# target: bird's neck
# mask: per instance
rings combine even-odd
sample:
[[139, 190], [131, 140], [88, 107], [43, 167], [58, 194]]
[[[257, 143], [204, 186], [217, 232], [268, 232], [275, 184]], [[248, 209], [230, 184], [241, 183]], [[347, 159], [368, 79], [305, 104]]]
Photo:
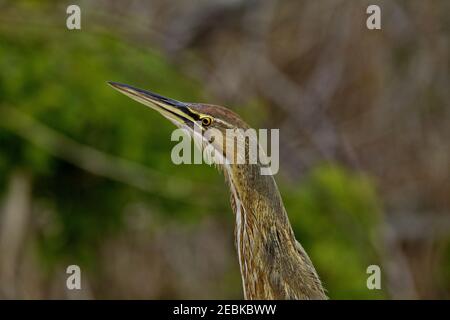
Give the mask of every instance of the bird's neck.
[[227, 169], [231, 193], [231, 201], [236, 216], [235, 235], [235, 240], [243, 283], [245, 299], [317, 299], [326, 298], [318, 276], [307, 254], [296, 240], [293, 232], [274, 178], [269, 175], [261, 175], [259, 165], [233, 165]]

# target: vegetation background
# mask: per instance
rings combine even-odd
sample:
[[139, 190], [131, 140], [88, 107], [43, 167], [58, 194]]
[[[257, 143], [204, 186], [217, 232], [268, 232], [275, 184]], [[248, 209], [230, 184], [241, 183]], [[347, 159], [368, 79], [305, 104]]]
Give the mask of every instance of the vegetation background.
[[[248, 1], [242, 0], [22, 1], [0, 1], [0, 298], [149, 298], [242, 298], [241, 282], [233, 242], [233, 215], [228, 202], [229, 193], [220, 174], [206, 165], [175, 165], [170, 161], [172, 123], [106, 86], [108, 80], [136, 85], [182, 101], [206, 102], [229, 106], [256, 128], [280, 128], [281, 171], [276, 177], [297, 237], [310, 255], [331, 298], [359, 299], [400, 298], [450, 298], [450, 185], [449, 177], [450, 99], [449, 95], [450, 1], [392, 0]], [[66, 290], [66, 266], [77, 263], [82, 269], [82, 291]], [[365, 27], [368, 4], [378, 4], [382, 10], [382, 31], [370, 31]], [[66, 27], [66, 7], [77, 3], [82, 9], [81, 30], [69, 31]], [[366, 268], [375, 263], [382, 269], [382, 290], [368, 290]]]

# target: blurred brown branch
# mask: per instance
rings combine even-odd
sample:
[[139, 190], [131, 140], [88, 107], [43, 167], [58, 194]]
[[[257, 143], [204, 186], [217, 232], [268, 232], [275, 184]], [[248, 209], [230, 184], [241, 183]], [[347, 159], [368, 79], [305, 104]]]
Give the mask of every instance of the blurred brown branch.
[[26, 237], [31, 207], [31, 190], [32, 186], [30, 174], [24, 171], [17, 170], [11, 174], [8, 184], [8, 190], [5, 197], [3, 208], [0, 208], [0, 240], [0, 297], [11, 299], [18, 298], [17, 287], [17, 279], [16, 275], [20, 257], [23, 250], [24, 242]]

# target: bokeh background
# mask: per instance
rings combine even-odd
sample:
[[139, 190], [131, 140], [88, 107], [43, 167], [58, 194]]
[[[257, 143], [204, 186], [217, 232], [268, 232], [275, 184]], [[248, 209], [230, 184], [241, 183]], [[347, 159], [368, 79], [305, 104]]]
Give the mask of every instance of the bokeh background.
[[[354, 299], [425, 299], [450, 297], [450, 150], [449, 60], [450, 40], [450, 1], [392, 0], [247, 1], [243, 0], [11, 1], [0, 1], [0, 298], [172, 299], [242, 298], [240, 275], [233, 242], [234, 221], [222, 175], [207, 165], [175, 165], [170, 161], [172, 123], [106, 86], [108, 80], [132, 84], [183, 101], [206, 102], [229, 106], [256, 128], [280, 128], [280, 172], [276, 175], [295, 234], [311, 257], [331, 298]], [[66, 266], [77, 263], [82, 269], [82, 291], [66, 290]], [[378, 4], [382, 10], [382, 31], [370, 31], [365, 27], [367, 5]], [[82, 9], [81, 31], [69, 31], [66, 27], [66, 7], [73, 3]], [[375, 263], [382, 269], [382, 290], [368, 290], [366, 268]]]

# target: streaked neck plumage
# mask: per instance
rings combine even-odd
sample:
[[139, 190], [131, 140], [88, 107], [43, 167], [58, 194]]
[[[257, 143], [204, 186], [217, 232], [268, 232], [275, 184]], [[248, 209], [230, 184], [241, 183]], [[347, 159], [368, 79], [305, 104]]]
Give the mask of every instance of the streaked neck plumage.
[[244, 295], [245, 299], [327, 299], [326, 295], [313, 265], [303, 248], [296, 240], [275, 181], [272, 175], [260, 175], [260, 166], [247, 164], [241, 165], [227, 165], [226, 174], [231, 190], [231, 203], [236, 217], [235, 234], [235, 241], [243, 283]]

